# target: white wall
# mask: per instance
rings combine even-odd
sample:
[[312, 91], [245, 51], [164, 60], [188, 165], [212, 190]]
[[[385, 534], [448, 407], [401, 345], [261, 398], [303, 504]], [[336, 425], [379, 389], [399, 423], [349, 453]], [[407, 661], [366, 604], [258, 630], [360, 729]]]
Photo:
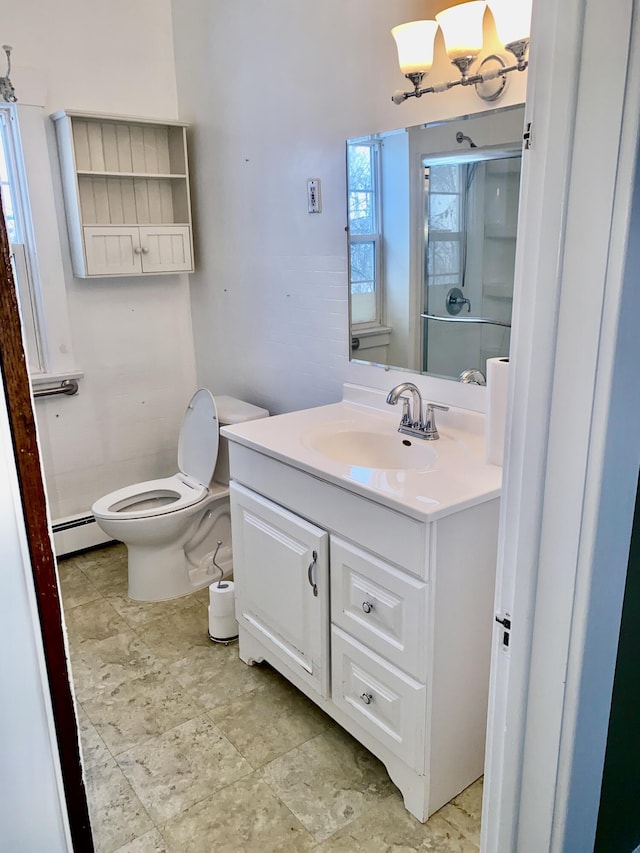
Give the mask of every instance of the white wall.
[[[63, 108], [171, 118], [177, 115], [194, 123], [190, 135], [196, 226], [196, 275], [84, 282], [72, 276], [61, 200], [58, 215], [75, 358], [85, 375], [77, 398], [54, 398], [36, 403], [51, 515], [56, 519], [87, 512], [94, 498], [122, 485], [174, 471], [177, 432], [185, 404], [196, 383], [191, 321], [196, 340], [199, 384], [262, 404], [277, 412], [338, 400], [344, 379], [348, 377], [344, 140], [348, 137], [486, 108], [473, 91], [458, 90], [394, 106], [390, 92], [406, 83], [397, 66], [390, 26], [438, 11], [420, 0], [407, 0], [373, 10], [364, 0], [315, 4], [278, 0], [210, 4], [204, 0], [173, 2], [173, 32], [170, 0], [116, 0], [105, 5], [69, 0], [51, 6], [42, 0], [0, 1], [3, 40], [14, 45], [12, 78], [22, 101], [45, 103], [45, 114]], [[312, 217], [306, 213], [306, 180], [311, 176], [322, 180], [323, 213]], [[357, 368], [358, 382], [391, 384], [391, 378], [372, 368]], [[450, 78], [451, 70], [439, 42], [432, 80]], [[515, 75], [503, 104], [522, 101], [525, 75]], [[57, 156], [50, 127], [51, 173], [60, 198]], [[179, 86], [177, 97], [174, 42]]]
[[[77, 398], [56, 397], [36, 402], [36, 412], [52, 519], [88, 512], [93, 500], [111, 490], [139, 480], [171, 474], [175, 469], [177, 434], [183, 411], [196, 383], [190, 308], [188, 275], [175, 275], [133, 279], [75, 280], [71, 270], [54, 133], [51, 125], [48, 129], [52, 176], [59, 201], [57, 226], [62, 249], [73, 349], [77, 365], [84, 373]], [[53, 4], [38, 0], [0, 0], [1, 40], [13, 45], [12, 79], [21, 103], [43, 103], [45, 116], [61, 108], [176, 119], [177, 108], [170, 0], [112, 0], [103, 4], [69, 0]]]
[[[198, 273], [192, 277], [192, 300], [199, 381], [217, 392], [234, 394], [278, 412], [336, 401], [346, 376], [371, 384], [393, 385], [393, 377], [371, 367], [352, 371], [348, 364], [347, 331], [345, 138], [489, 108], [475, 93], [461, 88], [394, 106], [391, 93], [407, 83], [398, 68], [390, 27], [400, 22], [427, 17], [448, 4], [411, 0], [373, 4], [364, 0], [325, 0], [321, 3], [280, 0], [211, 3], [206, 0], [174, 0], [173, 15], [180, 116], [194, 123], [193, 148], [197, 181], [194, 191], [197, 222]], [[306, 181], [310, 176], [322, 180], [323, 213], [310, 216], [306, 211]], [[437, 60], [430, 77], [434, 82], [452, 78], [452, 72], [438, 35]], [[515, 74], [501, 105], [524, 100], [525, 74]], [[484, 20], [491, 36], [490, 15]]]

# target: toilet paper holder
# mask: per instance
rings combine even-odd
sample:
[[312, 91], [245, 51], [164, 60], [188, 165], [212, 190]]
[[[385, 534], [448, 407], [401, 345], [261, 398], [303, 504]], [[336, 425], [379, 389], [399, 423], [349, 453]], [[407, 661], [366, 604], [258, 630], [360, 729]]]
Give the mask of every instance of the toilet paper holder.
[[235, 615], [235, 594], [233, 582], [227, 581], [223, 583], [224, 569], [217, 563], [216, 558], [222, 544], [222, 540], [218, 540], [216, 549], [211, 559], [211, 569], [216, 568], [220, 573], [220, 578], [209, 586], [209, 597], [208, 618], [209, 624], [208, 637], [214, 642], [226, 645], [238, 638], [238, 627]]

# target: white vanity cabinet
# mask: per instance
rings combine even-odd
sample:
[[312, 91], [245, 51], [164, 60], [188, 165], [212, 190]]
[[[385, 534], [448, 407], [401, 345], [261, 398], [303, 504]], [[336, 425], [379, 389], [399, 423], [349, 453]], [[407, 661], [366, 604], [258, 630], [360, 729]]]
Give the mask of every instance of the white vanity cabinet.
[[141, 119], [66, 111], [52, 115], [56, 129], [68, 229], [74, 274], [78, 277], [132, 276], [193, 271], [193, 254], [188, 165], [186, 143], [186, 125], [178, 122]]
[[496, 497], [430, 521], [405, 514], [232, 440], [230, 444], [232, 527], [240, 658], [249, 664], [266, 660], [381, 759], [402, 793], [407, 809], [422, 821], [483, 774], [499, 502]]

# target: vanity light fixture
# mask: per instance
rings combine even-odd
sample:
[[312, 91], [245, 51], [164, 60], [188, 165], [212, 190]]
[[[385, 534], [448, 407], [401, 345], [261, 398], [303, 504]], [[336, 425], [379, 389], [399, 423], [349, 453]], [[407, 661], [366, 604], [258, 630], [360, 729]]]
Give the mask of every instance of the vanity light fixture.
[[12, 48], [11, 46], [6, 44], [1, 46], [7, 57], [7, 71], [5, 76], [0, 78], [0, 93], [6, 102], [14, 103], [18, 100], [13, 86], [10, 79], [11, 64], [11, 60], [10, 56]]
[[[474, 85], [479, 97], [487, 101], [494, 101], [500, 98], [505, 90], [507, 73], [524, 70], [529, 66], [526, 57], [529, 45], [529, 32], [532, 0], [471, 0], [446, 9], [435, 15], [435, 21], [415, 21], [394, 27], [391, 31], [396, 43], [400, 68], [413, 85], [413, 91], [406, 92], [398, 90], [391, 96], [394, 103], [399, 104], [411, 97], [420, 98], [423, 94], [443, 92], [459, 85], [466, 86]], [[447, 54], [460, 73], [460, 78], [422, 88], [422, 82], [431, 69], [433, 62], [435, 37], [438, 27], [442, 30]], [[488, 5], [494, 18], [497, 33], [505, 48], [515, 58], [515, 62], [495, 53], [484, 58], [477, 73], [468, 73], [483, 48], [483, 16]]]

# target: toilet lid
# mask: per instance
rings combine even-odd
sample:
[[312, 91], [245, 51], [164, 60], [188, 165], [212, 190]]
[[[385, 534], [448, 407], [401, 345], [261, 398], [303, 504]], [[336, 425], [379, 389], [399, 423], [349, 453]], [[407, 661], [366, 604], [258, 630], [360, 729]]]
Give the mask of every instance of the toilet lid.
[[181, 473], [195, 480], [203, 486], [208, 487], [215, 468], [218, 452], [219, 435], [217, 411], [213, 395], [206, 389], [201, 388], [194, 394], [187, 408], [180, 431], [178, 450], [178, 463]]

